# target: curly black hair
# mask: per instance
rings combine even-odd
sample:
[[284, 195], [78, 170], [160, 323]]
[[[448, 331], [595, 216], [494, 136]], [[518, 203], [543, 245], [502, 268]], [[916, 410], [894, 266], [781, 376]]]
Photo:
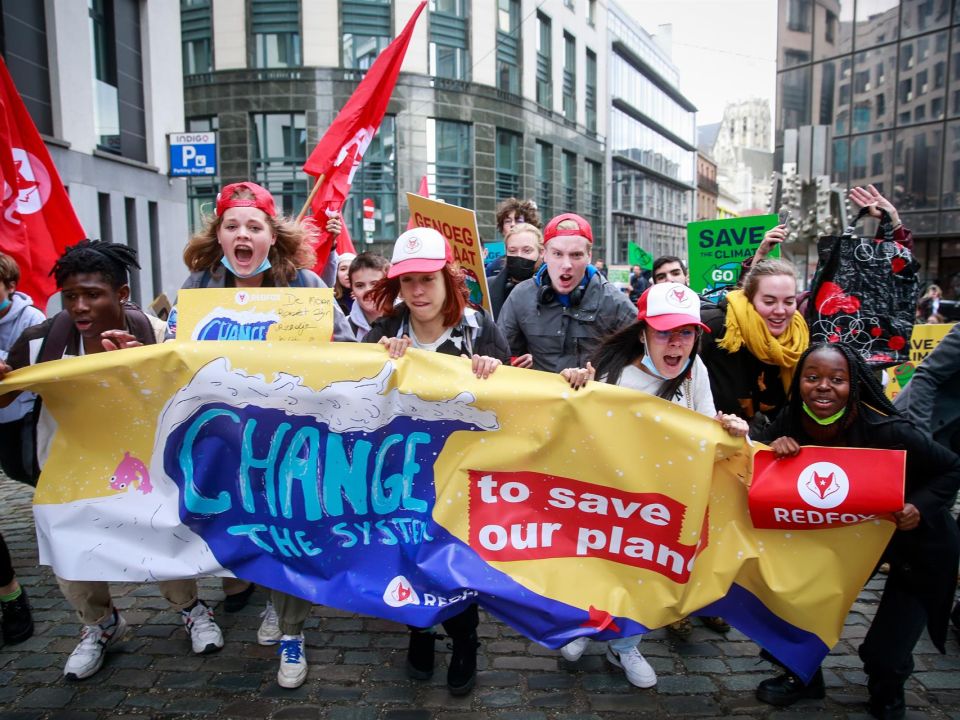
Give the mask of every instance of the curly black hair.
[[[882, 387], [871, 369], [859, 354], [848, 345], [842, 342], [823, 342], [810, 345], [800, 357], [788, 392], [789, 400], [786, 411], [791, 425], [798, 428], [804, 415], [799, 387], [803, 375], [802, 371], [805, 361], [811, 354], [825, 349], [837, 352], [845, 357], [849, 370], [849, 383], [850, 387], [847, 405], [851, 406], [862, 402], [887, 415], [899, 415], [898, 411], [885, 395]], [[844, 431], [854, 420], [856, 413], [847, 413], [842, 420]]]
[[100, 240], [85, 239], [65, 250], [49, 273], [54, 276], [58, 288], [62, 288], [67, 279], [72, 275], [86, 273], [100, 273], [115, 291], [129, 282], [129, 271], [134, 268], [139, 269], [137, 251], [129, 246]]

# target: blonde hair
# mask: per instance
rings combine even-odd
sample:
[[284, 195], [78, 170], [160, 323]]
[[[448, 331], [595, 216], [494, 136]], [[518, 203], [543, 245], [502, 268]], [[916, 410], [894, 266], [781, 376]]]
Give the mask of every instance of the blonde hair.
[[519, 233], [526, 232], [532, 233], [536, 238], [537, 251], [542, 254], [544, 247], [542, 231], [534, 225], [529, 223], [521, 223], [513, 226], [507, 233], [504, 239], [505, 245], [511, 236]]
[[743, 282], [743, 291], [748, 301], [752, 301], [758, 290], [760, 281], [764, 277], [785, 275], [792, 278], [796, 284], [797, 279], [795, 267], [789, 262], [785, 260], [775, 258], [763, 260], [753, 265]]
[[[298, 269], [313, 267], [317, 261], [314, 245], [318, 233], [312, 221], [299, 224], [291, 218], [280, 215], [272, 217], [265, 214], [269, 228], [276, 239], [267, 256], [271, 264], [264, 280], [264, 286], [286, 286], [296, 278]], [[203, 228], [192, 236], [183, 253], [184, 261], [191, 272], [212, 272], [219, 269], [223, 252], [218, 240], [217, 233], [223, 221], [223, 216], [205, 215]], [[254, 199], [253, 194], [245, 188], [233, 193], [231, 199]]]

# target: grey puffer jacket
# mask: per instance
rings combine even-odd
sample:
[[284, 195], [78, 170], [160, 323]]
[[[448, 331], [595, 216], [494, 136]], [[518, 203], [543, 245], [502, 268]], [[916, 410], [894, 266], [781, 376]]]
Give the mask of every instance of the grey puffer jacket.
[[554, 297], [543, 303], [536, 276], [517, 285], [506, 299], [496, 320], [507, 341], [514, 356], [532, 353], [534, 369], [556, 372], [573, 367], [584, 367], [604, 337], [619, 330], [635, 321], [637, 311], [627, 296], [598, 272], [593, 272], [579, 305], [564, 306]]

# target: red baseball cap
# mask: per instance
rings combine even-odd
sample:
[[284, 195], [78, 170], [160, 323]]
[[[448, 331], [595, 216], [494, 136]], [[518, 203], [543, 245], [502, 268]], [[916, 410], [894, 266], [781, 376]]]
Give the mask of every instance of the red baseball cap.
[[655, 330], [668, 331], [686, 325], [697, 325], [710, 333], [710, 328], [700, 321], [700, 298], [688, 286], [677, 283], [660, 283], [652, 286], [643, 292], [637, 304], [638, 310], [637, 321], [645, 320]]
[[[544, 245], [557, 236], [577, 236], [586, 238], [592, 245], [593, 241], [592, 229], [588, 221], [576, 214], [572, 213], [566, 213], [557, 216], [550, 220], [544, 229], [543, 234]], [[577, 228], [570, 228], [558, 229], [558, 225], [564, 221], [571, 221], [577, 224]]]
[[431, 273], [442, 269], [446, 264], [454, 261], [453, 252], [448, 242], [440, 232], [432, 228], [417, 227], [406, 231], [397, 238], [394, 248], [388, 277], [393, 278], [408, 273]]
[[[234, 183], [224, 186], [217, 196], [216, 207], [216, 216], [222, 216], [226, 209], [237, 207], [254, 207], [262, 211], [272, 218], [277, 215], [274, 199], [271, 193], [261, 186], [253, 182], [245, 181], [244, 182]], [[252, 194], [253, 198], [234, 198], [233, 195], [244, 190]]]

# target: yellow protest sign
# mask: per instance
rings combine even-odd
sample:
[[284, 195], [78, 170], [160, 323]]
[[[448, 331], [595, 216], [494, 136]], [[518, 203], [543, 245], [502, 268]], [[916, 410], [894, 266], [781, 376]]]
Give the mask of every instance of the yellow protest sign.
[[178, 297], [177, 314], [177, 334], [181, 339], [200, 340], [250, 340], [323, 342], [331, 341], [333, 332], [334, 301], [332, 288], [206, 288], [181, 290]]
[[470, 291], [470, 301], [476, 305], [481, 306], [492, 316], [492, 310], [486, 278], [479, 232], [474, 211], [427, 198], [408, 192], [407, 197], [413, 223], [419, 227], [429, 227], [437, 230], [449, 241], [454, 253], [454, 257], [466, 274], [467, 287]]
[[925, 324], [915, 325], [911, 334], [910, 347], [910, 361], [886, 370], [887, 380], [885, 387], [885, 393], [890, 400], [894, 399], [910, 381], [916, 369], [922, 362], [937, 346], [952, 328], [954, 324]]

